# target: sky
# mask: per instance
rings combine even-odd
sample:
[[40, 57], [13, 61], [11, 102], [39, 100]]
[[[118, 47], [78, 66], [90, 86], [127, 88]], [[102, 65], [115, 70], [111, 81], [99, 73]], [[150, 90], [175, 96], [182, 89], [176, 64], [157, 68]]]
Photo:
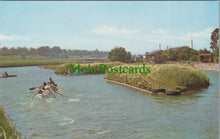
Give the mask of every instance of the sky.
[[116, 46], [121, 46], [133, 54], [143, 54], [147, 52], [159, 49], [159, 44], [161, 44], [162, 49], [163, 49], [187, 45], [191, 46], [191, 39], [193, 39], [194, 48], [198, 50], [205, 48], [209, 49], [210, 45], [210, 35], [213, 30], [219, 26], [219, 1], [101, 1], [103, 2], [95, 1], [49, 1], [45, 2], [41, 1], [0, 1], [0, 48], [5, 47], [32, 47], [36, 48], [42, 46], [59, 46], [63, 49], [78, 49], [93, 50], [97, 49], [101, 51], [109, 51]]

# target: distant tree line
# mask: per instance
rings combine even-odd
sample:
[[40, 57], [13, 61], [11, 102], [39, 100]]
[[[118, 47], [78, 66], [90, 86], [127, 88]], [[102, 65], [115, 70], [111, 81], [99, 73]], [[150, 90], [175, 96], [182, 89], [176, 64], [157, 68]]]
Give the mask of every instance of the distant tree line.
[[52, 58], [68, 58], [72, 56], [76, 56], [83, 57], [81, 56], [98, 57], [106, 57], [108, 56], [108, 52], [103, 51], [99, 51], [98, 49], [93, 50], [95, 51], [82, 50], [78, 50], [62, 49], [58, 46], [55, 46], [51, 48], [48, 46], [43, 46], [36, 48], [31, 48], [21, 47], [13, 48], [15, 47], [10, 48], [4, 47], [0, 49], [0, 55], [19, 55], [23, 58], [25, 58], [25, 56], [32, 55], [38, 55], [47, 57]]

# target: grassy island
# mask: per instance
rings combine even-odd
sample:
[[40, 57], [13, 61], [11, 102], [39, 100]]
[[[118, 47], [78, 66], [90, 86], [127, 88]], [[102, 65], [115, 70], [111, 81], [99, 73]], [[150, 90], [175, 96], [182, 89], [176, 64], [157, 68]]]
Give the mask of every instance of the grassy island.
[[[106, 79], [115, 81], [131, 85], [140, 88], [148, 90], [150, 90], [153, 88], [163, 88], [167, 90], [175, 90], [188, 91], [198, 89], [205, 88], [209, 86], [209, 78], [203, 71], [196, 68], [192, 66], [187, 65], [171, 64], [166, 64], [158, 65], [160, 64], [156, 65], [146, 65], [146, 67], [150, 67], [151, 71], [150, 73], [139, 73], [139, 69], [138, 71], [137, 69], [138, 73], [134, 73], [130, 74], [126, 73], [106, 73]], [[143, 65], [123, 65], [129, 67], [133, 66], [134, 68], [136, 67], [140, 67]]]
[[20, 139], [20, 137], [15, 128], [14, 126], [13, 128], [13, 126], [5, 114], [5, 113], [2, 107], [0, 105], [0, 138], [3, 139]]

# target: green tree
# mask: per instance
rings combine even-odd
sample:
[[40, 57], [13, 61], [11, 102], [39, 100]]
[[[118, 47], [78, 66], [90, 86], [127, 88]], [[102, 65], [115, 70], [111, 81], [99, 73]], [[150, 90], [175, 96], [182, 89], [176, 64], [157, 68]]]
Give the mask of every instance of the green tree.
[[199, 54], [204, 54], [211, 53], [211, 51], [210, 51], [205, 48], [204, 49], [200, 49], [199, 52]]
[[42, 46], [38, 48], [37, 47], [37, 51], [39, 55], [48, 57], [50, 55], [51, 51], [50, 47], [46, 46]]
[[131, 53], [130, 52], [126, 52], [125, 48], [121, 47], [115, 47], [113, 50], [112, 48], [108, 55], [109, 60], [114, 61], [129, 62], [131, 62]]
[[163, 52], [162, 51], [160, 52], [155, 56], [153, 60], [155, 63], [156, 64], [164, 63], [167, 59], [167, 55]]
[[210, 46], [211, 45], [210, 47], [213, 51], [214, 53], [217, 47], [218, 47], [219, 35], [219, 28], [216, 28], [212, 33], [210, 38], [211, 38]]
[[172, 61], [191, 60], [195, 61], [197, 59], [198, 55], [198, 51], [187, 46], [183, 46], [185, 47], [174, 48], [176, 49], [171, 48], [168, 50], [164, 51], [164, 53], [162, 54], [166, 55], [167, 59], [167, 60]]

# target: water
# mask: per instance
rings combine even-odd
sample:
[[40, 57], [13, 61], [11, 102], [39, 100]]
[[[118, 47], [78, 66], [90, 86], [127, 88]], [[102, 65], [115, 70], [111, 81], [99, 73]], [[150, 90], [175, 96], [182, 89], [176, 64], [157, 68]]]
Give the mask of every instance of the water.
[[[7, 70], [9, 74], [17, 74], [18, 77], [4, 79], [0, 78], [0, 103], [3, 107], [14, 125], [22, 135], [29, 139], [52, 139], [56, 138], [60, 139], [91, 138], [102, 138], [106, 139], [113, 138], [128, 138], [126, 139], [144, 138], [155, 139], [153, 138], [186, 139], [213, 139], [218, 138], [218, 90], [219, 86], [218, 72], [206, 72], [210, 78], [213, 85], [206, 89], [195, 92], [194, 94], [178, 96], [158, 96], [146, 94], [133, 90], [129, 88], [107, 82], [103, 80], [104, 75], [72, 76], [67, 76], [55, 75], [52, 70], [46, 70], [35, 67], [20, 67], [16, 68], [0, 68], [0, 74]], [[67, 96], [64, 97], [57, 95], [55, 99], [47, 99], [43, 100], [36, 96], [34, 99], [31, 99], [34, 93], [28, 93], [28, 88], [38, 86], [48, 79], [50, 76], [65, 91], [59, 92]]]

